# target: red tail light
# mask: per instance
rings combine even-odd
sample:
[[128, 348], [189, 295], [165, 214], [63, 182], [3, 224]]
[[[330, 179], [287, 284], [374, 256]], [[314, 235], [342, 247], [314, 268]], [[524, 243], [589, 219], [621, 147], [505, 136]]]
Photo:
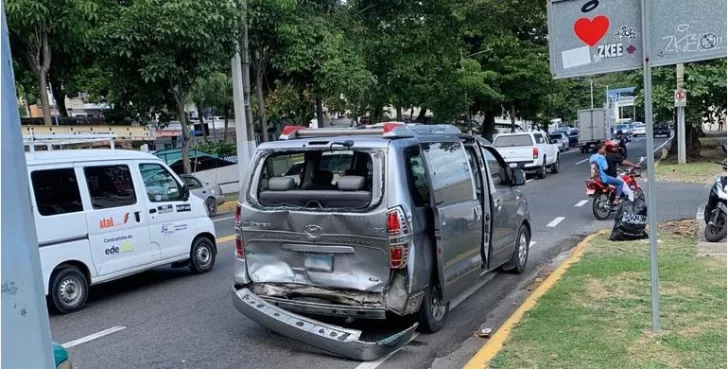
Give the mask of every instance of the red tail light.
[[244, 246], [242, 238], [239, 234], [237, 236], [236, 234], [235, 245], [236, 249], [235, 250], [235, 254], [236, 258], [242, 259], [245, 257]]
[[406, 267], [411, 239], [408, 222], [402, 209], [398, 207], [389, 210], [387, 214], [387, 231], [389, 238], [389, 249], [390, 267], [393, 269], [400, 269]]
[[532, 151], [533, 157], [534, 160], [538, 158], [539, 154], [538, 148], [537, 147], [533, 147]]

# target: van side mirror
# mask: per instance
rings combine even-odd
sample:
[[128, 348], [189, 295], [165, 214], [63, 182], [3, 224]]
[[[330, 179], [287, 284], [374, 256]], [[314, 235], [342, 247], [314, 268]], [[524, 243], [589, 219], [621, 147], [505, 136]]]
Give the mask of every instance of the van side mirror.
[[512, 170], [512, 179], [511, 186], [521, 186], [525, 184], [525, 173], [523, 169], [517, 168]]
[[190, 191], [188, 186], [186, 185], [188, 184], [182, 184], [182, 200], [185, 201], [189, 200], [190, 195]]

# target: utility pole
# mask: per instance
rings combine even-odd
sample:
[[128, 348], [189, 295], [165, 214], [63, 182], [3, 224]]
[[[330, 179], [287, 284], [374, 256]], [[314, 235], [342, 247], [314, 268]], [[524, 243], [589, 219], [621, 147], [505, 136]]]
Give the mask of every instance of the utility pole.
[[2, 357], [0, 366], [8, 368], [54, 368], [54, 364], [49, 321], [45, 298], [36, 230], [31, 208], [27, 168], [24, 154], [14, 80], [7, 25], [4, 8], [0, 6], [2, 24], [1, 35], [2, 75], [1, 88], [2, 114], [0, 140], [2, 151], [1, 174], [3, 178], [1, 185], [2, 206], [0, 215], [2, 219], [0, 241], [4, 247], [1, 248], [2, 299]]
[[254, 122], [250, 102], [251, 97], [250, 74], [250, 58], [249, 51], [248, 28], [249, 17], [248, 10], [248, 0], [243, 0], [244, 26], [242, 49], [242, 62], [243, 84], [243, 95], [246, 123], [247, 121], [247, 136], [248, 142], [246, 142], [249, 155], [252, 156], [255, 146], [255, 137]]
[[594, 86], [593, 79], [590, 79], [590, 87], [591, 105], [591, 109], [594, 109]]
[[250, 159], [250, 152], [248, 146], [248, 126], [246, 118], [243, 97], [243, 76], [241, 64], [241, 54], [239, 49], [232, 59], [232, 75], [235, 122], [236, 145], [238, 160], [238, 167], [240, 184], [242, 185]]
[[[685, 107], [681, 106], [677, 106], [677, 123], [678, 155], [678, 164], [686, 164], [686, 142], [685, 111]], [[680, 63], [676, 65], [676, 70], [677, 90], [682, 90], [684, 85], [684, 63]]]

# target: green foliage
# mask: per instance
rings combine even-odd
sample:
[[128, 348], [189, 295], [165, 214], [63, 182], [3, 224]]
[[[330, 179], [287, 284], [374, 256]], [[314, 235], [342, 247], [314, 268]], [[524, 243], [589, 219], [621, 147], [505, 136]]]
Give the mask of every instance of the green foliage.
[[211, 142], [199, 143], [197, 144], [194, 149], [206, 153], [215, 154], [219, 156], [223, 156], [236, 155], [236, 146], [232, 144], [223, 143], [219, 142]]

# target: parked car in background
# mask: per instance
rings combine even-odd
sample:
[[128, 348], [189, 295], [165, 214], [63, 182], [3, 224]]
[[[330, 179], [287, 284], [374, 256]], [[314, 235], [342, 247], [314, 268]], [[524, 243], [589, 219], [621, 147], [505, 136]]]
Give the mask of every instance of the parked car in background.
[[555, 132], [549, 135], [549, 137], [554, 141], [558, 142], [560, 146], [559, 145], [559, 150], [560, 152], [567, 151], [570, 149], [570, 142], [569, 138], [566, 133], [562, 132]]
[[205, 201], [205, 203], [209, 217], [216, 216], [218, 206], [223, 204], [225, 201], [221, 188], [217, 185], [212, 185], [208, 182], [204, 182], [204, 183], [194, 176], [192, 175], [186, 174], [180, 176], [188, 187], [191, 194], [196, 196]]
[[541, 180], [546, 177], [547, 170], [549, 167], [552, 173], [558, 173], [560, 165], [559, 158], [559, 148], [560, 144], [553, 141], [543, 132], [527, 132], [523, 133], [517, 133], [501, 134], [494, 139], [493, 144], [504, 159], [512, 168], [518, 167], [522, 168], [526, 171], [535, 171]]
[[645, 136], [646, 134], [646, 126], [644, 123], [640, 122], [635, 122], [632, 128], [632, 135], [636, 137], [637, 136]]
[[[251, 176], [244, 181], [236, 211], [236, 253], [232, 294], [234, 307], [244, 315], [276, 332], [321, 349], [355, 360], [373, 360], [396, 350], [408, 342], [417, 328], [426, 333], [433, 333], [445, 328], [451, 302], [478, 282], [484, 273], [498, 269], [521, 273], [525, 271], [531, 234], [530, 214], [525, 196], [516, 188], [526, 183], [522, 169], [510, 169], [497, 151], [481, 139], [464, 135], [453, 125], [408, 125], [389, 123], [383, 127], [357, 130], [284, 128], [282, 140], [260, 144], [249, 168]], [[391, 325], [404, 327], [401, 331], [386, 337], [365, 337], [359, 330], [322, 322], [319, 317], [371, 320], [395, 320]], [[324, 162], [331, 151], [348, 160], [345, 173], [335, 181]], [[303, 173], [300, 184], [282, 174], [287, 170], [274, 163], [296, 163], [303, 156]]]
[[663, 122], [664, 123], [659, 123], [654, 126], [653, 129], [653, 137], [663, 136], [670, 137], [671, 133], [671, 129], [669, 123]]

